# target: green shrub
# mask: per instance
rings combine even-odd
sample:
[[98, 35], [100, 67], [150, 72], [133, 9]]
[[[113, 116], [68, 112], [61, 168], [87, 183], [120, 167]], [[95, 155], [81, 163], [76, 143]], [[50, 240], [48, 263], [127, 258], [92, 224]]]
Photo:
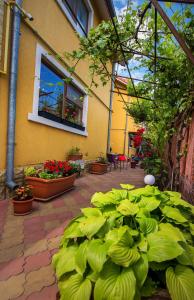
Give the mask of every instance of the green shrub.
[[153, 295], [159, 288], [167, 288], [173, 300], [194, 300], [194, 247], [193, 243], [194, 229], [193, 217], [194, 213], [194, 207], [180, 198], [180, 193], [168, 191], [162, 192], [156, 187], [150, 186], [136, 189], [132, 186], [123, 184], [121, 189], [114, 189], [107, 193], [95, 193], [90, 201], [95, 207], [82, 209], [82, 214], [70, 222], [64, 233], [58, 253], [54, 255], [53, 259], [62, 300], [87, 300], [91, 299], [98, 300], [136, 300]]

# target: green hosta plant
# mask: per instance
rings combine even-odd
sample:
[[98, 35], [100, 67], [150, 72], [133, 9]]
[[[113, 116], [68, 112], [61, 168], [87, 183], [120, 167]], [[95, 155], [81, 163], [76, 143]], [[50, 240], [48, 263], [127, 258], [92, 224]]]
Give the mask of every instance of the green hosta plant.
[[143, 297], [150, 297], [161, 288], [166, 288], [173, 300], [194, 300], [194, 246], [193, 242], [194, 232], [194, 207], [190, 204], [181, 199], [181, 195], [176, 192], [167, 191], [161, 192], [157, 187], [147, 186], [143, 188], [134, 189], [134, 186], [122, 184], [122, 189], [114, 189], [107, 193], [95, 193], [91, 199], [92, 207], [82, 209], [82, 214], [70, 222], [64, 233], [58, 253], [53, 256], [53, 263], [55, 268], [62, 300], [137, 300]]

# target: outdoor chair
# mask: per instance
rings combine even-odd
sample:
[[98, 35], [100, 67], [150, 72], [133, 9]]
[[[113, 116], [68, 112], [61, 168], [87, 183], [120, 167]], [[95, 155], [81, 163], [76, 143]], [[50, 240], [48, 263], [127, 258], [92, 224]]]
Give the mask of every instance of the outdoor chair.
[[117, 167], [118, 169], [118, 155], [110, 153], [107, 153], [107, 159], [110, 165], [110, 168], [111, 170], [113, 165], [115, 170]]

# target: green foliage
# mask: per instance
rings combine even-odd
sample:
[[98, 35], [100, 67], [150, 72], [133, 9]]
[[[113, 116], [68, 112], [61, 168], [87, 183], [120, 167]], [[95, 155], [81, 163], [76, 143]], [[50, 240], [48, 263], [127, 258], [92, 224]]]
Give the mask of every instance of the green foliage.
[[68, 155], [75, 155], [80, 154], [80, 148], [76, 147], [72, 147], [68, 152]]
[[61, 243], [59, 252], [53, 256], [53, 263], [55, 267], [58, 280], [61, 298], [75, 300], [79, 299], [110, 300], [133, 300], [151, 296], [160, 288], [167, 288], [173, 300], [192, 300], [194, 296], [193, 282], [194, 278], [194, 248], [193, 237], [194, 225], [193, 221], [194, 209], [192, 205], [182, 200], [180, 193], [169, 191], [161, 192], [157, 187], [151, 186], [135, 189], [130, 185], [122, 184], [123, 189], [113, 189], [109, 193], [95, 193], [91, 200], [94, 207], [84, 208], [81, 215], [73, 220], [65, 230]]
[[36, 176], [37, 172], [37, 170], [33, 167], [27, 167], [24, 171], [25, 176], [34, 177]]

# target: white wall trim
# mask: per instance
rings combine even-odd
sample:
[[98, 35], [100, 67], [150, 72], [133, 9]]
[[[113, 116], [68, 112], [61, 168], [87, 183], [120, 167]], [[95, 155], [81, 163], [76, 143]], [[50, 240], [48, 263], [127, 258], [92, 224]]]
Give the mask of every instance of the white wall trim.
[[[56, 0], [59, 5], [69, 21], [75, 30], [82, 36], [84, 36], [84, 35], [78, 24], [76, 24], [68, 10], [62, 0]], [[89, 11], [89, 16], [88, 27], [88, 31], [93, 27], [94, 19], [94, 11], [92, 6], [90, 0], [85, 0], [85, 3]]]
[[41, 45], [37, 44], [36, 55], [35, 71], [34, 88], [33, 104], [32, 113], [28, 113], [28, 120], [34, 121], [42, 124], [50, 126], [67, 131], [78, 134], [87, 136], [88, 135], [87, 130], [87, 125], [88, 103], [88, 96], [85, 89], [81, 83], [77, 80], [74, 78], [72, 78], [72, 82], [85, 94], [83, 102], [83, 106], [82, 121], [84, 128], [85, 126], [85, 131], [82, 131], [69, 126], [64, 125], [54, 121], [52, 121], [43, 117], [39, 116], [38, 115], [39, 99], [40, 79], [41, 65], [41, 61], [42, 57], [44, 57], [53, 65], [64, 74], [64, 76], [70, 77], [70, 73], [49, 53], [44, 49]]
[[28, 120], [45, 125], [55, 128], [70, 132], [76, 134], [88, 137], [88, 133], [85, 129], [85, 131], [82, 131], [78, 129], [64, 125], [59, 123], [45, 118], [34, 114], [32, 113], [28, 113]]

